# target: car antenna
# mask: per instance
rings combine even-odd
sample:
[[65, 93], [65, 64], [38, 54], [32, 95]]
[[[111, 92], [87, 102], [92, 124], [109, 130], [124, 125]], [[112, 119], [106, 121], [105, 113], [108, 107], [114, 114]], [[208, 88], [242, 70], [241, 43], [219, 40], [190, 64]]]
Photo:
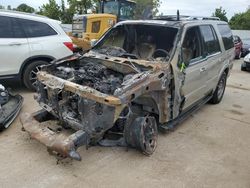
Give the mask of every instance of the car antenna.
[[179, 10], [177, 10], [177, 21], [180, 21], [180, 17]]

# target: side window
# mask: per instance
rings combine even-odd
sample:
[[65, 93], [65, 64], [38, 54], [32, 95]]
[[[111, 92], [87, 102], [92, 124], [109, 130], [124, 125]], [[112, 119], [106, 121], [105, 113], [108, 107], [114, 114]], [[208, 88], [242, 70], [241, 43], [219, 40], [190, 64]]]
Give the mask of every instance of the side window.
[[186, 33], [182, 44], [182, 57], [184, 62], [186, 63], [196, 59], [202, 57], [202, 52], [200, 36], [199, 28], [197, 27], [191, 27], [193, 28], [189, 28]]
[[57, 35], [56, 31], [49, 26], [48, 24], [40, 22], [29, 20], [22, 19], [18, 19], [19, 22], [22, 26], [27, 36], [27, 37], [31, 38], [32, 37], [41, 37], [46, 36]]
[[12, 26], [13, 36], [15, 38], [26, 38], [26, 36], [23, 30], [23, 29], [20, 24], [16, 18], [11, 18], [12, 22]]
[[92, 23], [92, 27], [91, 32], [94, 33], [99, 33], [100, 29], [101, 21], [96, 21]]
[[4, 16], [0, 16], [0, 38], [13, 38], [13, 36], [11, 24], [11, 19], [8, 17]]
[[221, 34], [225, 49], [226, 50], [230, 49], [234, 47], [233, 40], [233, 38], [231, 30], [227, 24], [219, 24], [218, 27], [218, 29], [220, 33]]
[[207, 25], [202, 25], [204, 26], [200, 26], [201, 33], [203, 37], [204, 41], [204, 49], [208, 56], [209, 55], [222, 51], [220, 49], [220, 47], [219, 43], [218, 38], [215, 33], [215, 32], [211, 26]]

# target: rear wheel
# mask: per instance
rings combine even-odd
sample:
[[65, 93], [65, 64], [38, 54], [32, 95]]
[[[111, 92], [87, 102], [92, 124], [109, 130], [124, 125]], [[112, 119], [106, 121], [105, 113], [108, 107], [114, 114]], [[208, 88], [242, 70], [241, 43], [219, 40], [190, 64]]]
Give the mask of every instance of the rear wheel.
[[246, 66], [244, 62], [242, 65], [241, 63], [241, 71], [246, 71], [246, 69], [247, 71]]
[[242, 55], [242, 53], [240, 51], [239, 54], [235, 56], [235, 59], [240, 59]]
[[36, 61], [35, 61], [29, 64], [25, 69], [23, 75], [23, 80], [24, 84], [27, 88], [32, 90], [34, 91], [36, 90], [35, 86], [37, 78], [37, 74], [40, 69], [39, 67], [42, 65], [44, 65], [48, 64], [48, 62], [40, 60]]
[[211, 97], [210, 103], [215, 104], [216, 104], [220, 103], [223, 97], [226, 85], [227, 74], [224, 72], [221, 77], [214, 93], [213, 94], [212, 99]]

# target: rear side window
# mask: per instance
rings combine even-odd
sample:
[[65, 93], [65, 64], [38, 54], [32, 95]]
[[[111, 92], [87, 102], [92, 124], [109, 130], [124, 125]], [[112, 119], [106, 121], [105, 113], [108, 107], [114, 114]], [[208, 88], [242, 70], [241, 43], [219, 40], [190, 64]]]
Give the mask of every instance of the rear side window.
[[47, 36], [57, 35], [57, 32], [48, 25], [48, 24], [40, 22], [28, 20], [22, 19], [18, 19], [26, 34], [28, 38], [36, 37], [40, 37]]
[[214, 30], [210, 25], [202, 25], [204, 26], [200, 26], [200, 30], [204, 40], [204, 51], [208, 54], [206, 55], [210, 55], [221, 51], [220, 48], [219, 42]]
[[0, 38], [26, 38], [26, 36], [24, 32], [19, 24], [16, 19], [17, 18], [8, 17], [4, 16], [0, 16]]
[[234, 47], [233, 40], [233, 36], [231, 30], [227, 24], [219, 24], [218, 27], [218, 29], [220, 33], [221, 34], [225, 49], [227, 50], [232, 48]]
[[0, 17], [0, 38], [12, 38], [13, 36], [11, 23], [11, 19], [9, 17], [1, 16]]

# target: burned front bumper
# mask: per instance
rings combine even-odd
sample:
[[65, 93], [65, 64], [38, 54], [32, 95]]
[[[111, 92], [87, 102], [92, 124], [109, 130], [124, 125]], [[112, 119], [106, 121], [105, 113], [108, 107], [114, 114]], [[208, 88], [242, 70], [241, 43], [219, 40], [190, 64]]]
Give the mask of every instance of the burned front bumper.
[[[28, 132], [32, 138], [36, 139], [47, 147], [49, 151], [60, 154], [64, 157], [69, 157], [78, 160], [82, 160], [78, 152], [77, 154], [77, 148], [83, 145], [89, 146], [88, 145], [93, 142], [98, 142], [103, 137], [104, 133], [114, 125], [114, 123], [118, 118], [124, 106], [121, 103], [119, 98], [104, 94], [86, 86], [82, 86], [46, 73], [41, 71], [38, 75], [38, 94], [36, 98], [43, 110], [32, 114], [22, 114], [21, 119], [24, 130]], [[55, 120], [61, 124], [61, 129], [68, 128], [72, 131], [70, 135], [54, 129], [54, 126], [48, 126], [43, 122]]]
[[0, 130], [2, 130], [8, 128], [15, 119], [20, 111], [22, 106], [23, 100], [22, 96], [18, 95], [14, 95], [10, 94], [9, 97], [8, 102], [3, 105], [0, 105]]

